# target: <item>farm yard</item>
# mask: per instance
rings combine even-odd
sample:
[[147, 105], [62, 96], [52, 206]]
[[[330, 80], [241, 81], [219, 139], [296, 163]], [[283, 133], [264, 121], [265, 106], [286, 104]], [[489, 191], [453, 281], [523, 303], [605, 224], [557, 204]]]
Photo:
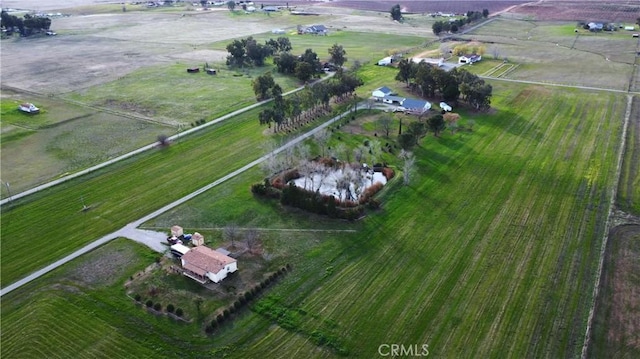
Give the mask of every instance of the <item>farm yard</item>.
[[[222, 229], [230, 223], [259, 232], [259, 249], [240, 278], [256, 280], [287, 263], [293, 269], [213, 330], [214, 317], [242, 287], [233, 282], [207, 289], [180, 275], [156, 270], [173, 260], [125, 238], [118, 238], [2, 296], [1, 355], [12, 358], [57, 357], [377, 357], [383, 344], [428, 345], [430, 355], [442, 357], [576, 357], [581, 353], [608, 223], [612, 200], [627, 219], [637, 215], [638, 94], [628, 93], [637, 43], [620, 35], [574, 33], [574, 24], [532, 20], [510, 12], [458, 39], [481, 41], [488, 47], [482, 62], [464, 68], [481, 75], [493, 88], [490, 111], [478, 112], [461, 103], [452, 105], [461, 118], [461, 128], [423, 137], [413, 149], [416, 161], [405, 183], [396, 145], [400, 119], [405, 130], [416, 118], [369, 108], [361, 101], [358, 113], [331, 126], [327, 150], [355, 148], [369, 141], [389, 142], [379, 159], [399, 172], [377, 196], [382, 206], [354, 223], [314, 215], [251, 195], [250, 186], [271, 174], [257, 166], [146, 222], [141, 228], [157, 230], [179, 223], [186, 229], [203, 233], [212, 248], [227, 245]], [[183, 13], [179, 11], [128, 8], [127, 14], [114, 5], [89, 6], [90, 0], [76, 0], [74, 16], [54, 20], [58, 37], [32, 39], [33, 48], [20, 47], [30, 39], [2, 40], [2, 180], [18, 190], [21, 177], [35, 183], [82, 168], [156, 140], [158, 133], [174, 134], [202, 118], [209, 120], [256, 102], [250, 83], [264, 71], [271, 71], [286, 91], [299, 84], [267, 68], [229, 69], [222, 63], [229, 40], [252, 35], [261, 42], [272, 37], [271, 28], [294, 29], [299, 21], [325, 23], [330, 36], [300, 36], [287, 33], [295, 49], [314, 48], [322, 57], [335, 42], [346, 47], [349, 68], [357, 59], [365, 85], [358, 89], [359, 100], [367, 99], [375, 87], [390, 86], [401, 95], [413, 95], [405, 85], [395, 81], [396, 68], [374, 66], [380, 57], [401, 51], [407, 56], [439, 49], [431, 30], [432, 20], [413, 13], [405, 23], [390, 23], [387, 10], [338, 8], [348, 1], [303, 5], [322, 14], [309, 20], [280, 13], [271, 15], [223, 11]], [[93, 241], [244, 166], [284, 142], [320, 124], [323, 118], [291, 133], [274, 133], [258, 123], [259, 107], [158, 148], [49, 189], [2, 205], [1, 283], [2, 288]], [[637, 312], [621, 310], [636, 303], [632, 261], [637, 249], [637, 232], [611, 229], [589, 357], [600, 357], [611, 350], [634, 358], [637, 338], [624, 334], [637, 324]], [[25, 95], [36, 99], [43, 111], [31, 120], [12, 112]], [[188, 74], [186, 69], [207, 62], [221, 71], [216, 75]], [[394, 121], [386, 138], [379, 122], [386, 115]], [[508, 82], [502, 79], [546, 82], [575, 88]], [[184, 316], [167, 315], [169, 302], [184, 309]], [[307, 143], [311, 157], [325, 151], [310, 139]], [[354, 107], [354, 103], [342, 103], [326, 118]], [[521, 2], [486, 3], [497, 11]], [[34, 57], [21, 64], [17, 53], [34, 51]], [[37, 51], [49, 50], [66, 60], [56, 61]], [[170, 31], [164, 24], [183, 24], [184, 32]], [[89, 49], [86, 62], [76, 58], [84, 45]], [[630, 120], [622, 153], [625, 118]], [[160, 310], [141, 303], [151, 298]], [[42, 8], [56, 10], [52, 3], [42, 2]], [[618, 158], [623, 159], [618, 183]], [[32, 65], [42, 61], [42, 72]], [[601, 303], [619, 303], [614, 309]], [[61, 76], [48, 76], [58, 68]]]

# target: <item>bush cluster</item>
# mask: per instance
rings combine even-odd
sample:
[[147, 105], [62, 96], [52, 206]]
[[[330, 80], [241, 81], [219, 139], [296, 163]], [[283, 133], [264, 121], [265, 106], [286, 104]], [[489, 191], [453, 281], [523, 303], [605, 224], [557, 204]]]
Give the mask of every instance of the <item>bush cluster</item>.
[[[159, 303], [154, 303], [150, 298], [144, 302], [145, 307], [149, 309], [153, 309], [158, 312], [162, 312], [162, 304], [158, 302]], [[180, 318], [184, 314], [183, 309], [179, 308], [176, 309], [173, 304], [168, 304], [166, 307], [166, 313], [173, 313]], [[142, 304], [142, 298], [140, 294], [135, 294], [134, 297], [135, 301]]]
[[[257, 183], [251, 186], [251, 190], [253, 194], [274, 199], [280, 199], [281, 204], [300, 208], [313, 213], [324, 215], [334, 218], [338, 218], [350, 220], [355, 220], [363, 215], [365, 207], [372, 209], [376, 209], [380, 207], [380, 202], [372, 197], [383, 188], [383, 184], [377, 183], [366, 189], [358, 202], [349, 200], [341, 201], [330, 195], [322, 195], [317, 192], [309, 191], [298, 187], [291, 183], [284, 185], [293, 179], [300, 177], [298, 171], [294, 169], [286, 172], [283, 176], [279, 176], [271, 182], [267, 179], [262, 183]], [[381, 164], [376, 164], [373, 169], [378, 172], [382, 172], [386, 179], [389, 180], [393, 178], [395, 173], [392, 169]], [[332, 159], [327, 159], [325, 165], [335, 165]]]
[[205, 328], [205, 332], [209, 334], [213, 333], [217, 327], [224, 323], [224, 321], [231, 319], [231, 316], [245, 306], [258, 295], [263, 290], [276, 281], [281, 276], [291, 269], [290, 264], [287, 264], [278, 270], [272, 273], [261, 282], [249, 290], [241, 294], [232, 304], [227, 307], [210, 322]]

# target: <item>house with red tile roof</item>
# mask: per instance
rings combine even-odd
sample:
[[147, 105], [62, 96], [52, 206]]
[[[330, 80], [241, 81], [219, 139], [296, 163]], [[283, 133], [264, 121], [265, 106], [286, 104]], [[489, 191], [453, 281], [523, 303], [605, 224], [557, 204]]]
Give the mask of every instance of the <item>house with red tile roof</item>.
[[228, 273], [234, 273], [237, 269], [237, 260], [205, 246], [198, 246], [191, 249], [181, 257], [181, 261], [184, 275], [193, 279], [202, 284], [210, 281], [218, 283], [227, 277]]

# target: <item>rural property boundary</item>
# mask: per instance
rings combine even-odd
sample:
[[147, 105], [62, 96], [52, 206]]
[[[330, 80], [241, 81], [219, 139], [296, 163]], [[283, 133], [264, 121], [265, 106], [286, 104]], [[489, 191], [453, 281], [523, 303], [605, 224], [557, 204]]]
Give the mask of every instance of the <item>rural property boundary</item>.
[[[0, 200], [0, 206], [21, 198], [76, 178], [90, 173], [115, 163], [134, 156], [157, 147], [155, 142], [112, 159], [77, 172], [32, 188], [27, 190]], [[216, 124], [243, 113], [268, 103], [274, 99], [268, 99], [248, 106], [222, 116], [204, 124], [176, 134], [168, 138], [169, 141], [174, 141], [182, 137]], [[302, 86], [283, 94], [284, 97], [302, 90], [306, 86]], [[318, 81], [324, 81], [332, 77], [336, 73], [332, 73]], [[23, 91], [19, 89], [14, 89], [17, 91]], [[134, 117], [136, 120], [141, 118]], [[80, 105], [80, 103], [72, 102]]]
[[587, 359], [588, 349], [591, 342], [591, 335], [596, 305], [602, 280], [602, 275], [606, 250], [609, 237], [609, 233], [614, 213], [614, 208], [623, 160], [626, 147], [626, 141], [628, 126], [631, 115], [633, 100], [633, 96], [629, 94], [627, 97], [627, 107], [624, 120], [622, 132], [622, 137], [616, 167], [615, 177], [611, 192], [609, 207], [609, 215], [605, 224], [603, 241], [601, 246], [596, 278], [593, 289], [592, 302], [590, 305], [589, 313], [581, 355], [581, 359]]
[[[290, 141], [278, 148], [234, 171], [199, 189], [135, 221], [130, 223], [121, 229], [104, 236], [61, 259], [13, 283], [6, 287], [0, 289], [0, 297], [40, 277], [45, 274], [90, 251], [116, 238], [121, 237], [129, 238], [129, 233], [144, 223], [180, 205], [246, 171], [272, 157], [294, 146], [311, 137], [316, 133], [326, 128], [332, 124], [342, 119], [357, 109], [353, 108], [331, 119]], [[363, 109], [366, 105], [365, 101], [358, 104]]]

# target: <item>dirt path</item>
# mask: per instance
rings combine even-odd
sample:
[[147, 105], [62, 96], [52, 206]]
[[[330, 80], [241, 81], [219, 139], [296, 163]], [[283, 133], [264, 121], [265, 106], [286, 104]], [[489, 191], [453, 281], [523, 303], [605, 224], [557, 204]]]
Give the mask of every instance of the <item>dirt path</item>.
[[[299, 136], [273, 151], [228, 174], [209, 184], [135, 221], [130, 223], [121, 229], [110, 234], [104, 236], [69, 255], [19, 280], [4, 288], [0, 289], [0, 297], [40, 277], [45, 274], [98, 247], [116, 238], [121, 237], [129, 238], [144, 244], [159, 252], [163, 252], [167, 249], [160, 244], [160, 235], [156, 232], [136, 229], [142, 224], [180, 205], [242, 173], [261, 163], [269, 158], [282, 152], [313, 136], [316, 133], [326, 128], [335, 122], [340, 120], [351, 113], [353, 109], [350, 110], [333, 118], [319, 126]], [[361, 102], [358, 106], [365, 108], [367, 102]]]
[[[0, 206], [12, 201], [35, 193], [73, 179], [90, 173], [123, 160], [134, 156], [157, 147], [156, 142], [99, 164], [53, 181], [48, 182], [25, 191], [10, 196], [0, 201]], [[238, 110], [201, 125], [179, 133], [168, 138], [169, 141], [175, 141], [182, 137], [229, 119], [267, 103], [273, 100], [269, 99]], [[304, 85], [300, 87], [285, 93], [282, 95], [287, 96], [304, 89]], [[328, 76], [324, 77], [321, 81], [325, 81], [336, 74], [331, 72]]]
[[626, 144], [627, 132], [629, 124], [633, 102], [633, 96], [629, 94], [627, 97], [627, 104], [621, 137], [620, 149], [616, 166], [616, 170], [614, 182], [611, 189], [609, 208], [609, 218], [605, 224], [604, 237], [601, 247], [595, 283], [594, 284], [592, 300], [590, 307], [585, 334], [581, 355], [581, 359], [587, 359], [589, 346], [591, 342], [592, 330], [595, 308], [599, 295], [600, 288], [603, 278], [603, 268], [606, 250], [611, 228], [617, 189], [619, 185], [620, 177]]

